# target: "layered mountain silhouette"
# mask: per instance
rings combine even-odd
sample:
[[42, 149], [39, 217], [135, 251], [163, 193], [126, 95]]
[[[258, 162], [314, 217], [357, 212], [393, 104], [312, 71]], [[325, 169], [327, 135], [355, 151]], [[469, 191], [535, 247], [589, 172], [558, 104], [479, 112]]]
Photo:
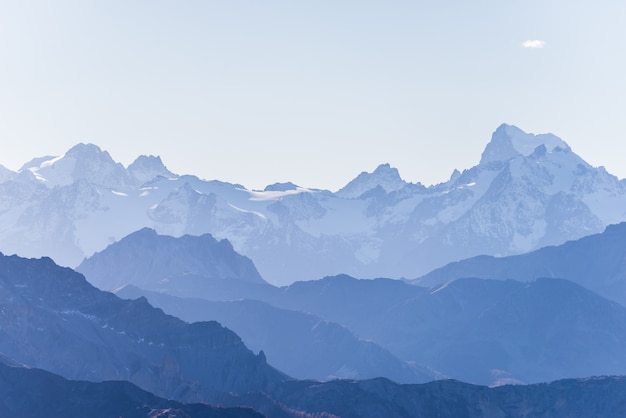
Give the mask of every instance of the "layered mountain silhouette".
[[450, 417], [487, 418], [510, 417], [528, 418], [561, 417], [614, 417], [626, 409], [626, 398], [622, 395], [626, 389], [626, 379], [622, 377], [602, 377], [598, 378], [562, 380], [555, 382], [524, 386], [512, 385], [491, 388], [454, 381], [439, 381], [421, 385], [398, 385], [384, 379], [376, 379], [358, 382], [354, 381], [333, 381], [321, 385], [309, 382], [294, 382], [287, 384], [281, 396], [282, 402], [296, 408], [319, 413], [328, 413], [345, 418], [406, 417]]
[[145, 296], [152, 305], [161, 309], [188, 322], [215, 320], [236, 332], [250, 349], [264, 352], [268, 362], [293, 377], [301, 379], [313, 379], [325, 381], [333, 379], [368, 379], [376, 377], [386, 377], [398, 383], [422, 383], [434, 380], [440, 376], [435, 372], [403, 361], [373, 342], [360, 339], [349, 330], [338, 324], [304, 312], [277, 308], [267, 303], [255, 300], [211, 301], [195, 298], [179, 298], [163, 293], [150, 292], [133, 286], [127, 286], [115, 292], [119, 297], [134, 299]]
[[[344, 380], [325, 383], [307, 381], [285, 382], [275, 395], [280, 398], [283, 409], [273, 407], [270, 415], [262, 415], [248, 408], [236, 407], [214, 407], [204, 404], [185, 404], [156, 397], [130, 383], [121, 381], [94, 382], [72, 381], [42, 370], [10, 364], [4, 358], [0, 363], [0, 414], [4, 416], [64, 418], [70, 416], [142, 418], [171, 417], [201, 417], [212, 418], [273, 416], [278, 417], [357, 417], [364, 418], [386, 416], [413, 417], [436, 416], [444, 418], [469, 417], [561, 417], [582, 416], [611, 417], [626, 407], [623, 395], [626, 385], [625, 379], [620, 377], [607, 377], [558, 381], [553, 383], [524, 386], [515, 385], [490, 388], [453, 381], [440, 381], [422, 385], [399, 385], [384, 379], [357, 381]], [[248, 393], [240, 398], [241, 402], [249, 404], [262, 403], [262, 398]]]
[[417, 285], [429, 287], [440, 285], [457, 278], [468, 277], [476, 277], [488, 279], [509, 279], [521, 281], [529, 281], [539, 278], [565, 278], [575, 282], [607, 298], [619, 302], [626, 307], [626, 223], [608, 226], [604, 232], [592, 235], [557, 246], [546, 247], [527, 254], [497, 258], [489, 256], [480, 256], [452, 263], [429, 273], [414, 281]]
[[270, 299], [283, 291], [266, 283], [259, 275], [250, 260], [236, 253], [227, 241], [217, 241], [209, 235], [174, 237], [159, 235], [153, 230], [143, 228], [87, 259], [77, 268], [91, 283], [103, 289], [114, 290], [122, 297], [133, 299], [146, 296], [151, 304], [188, 322], [215, 320], [235, 331], [252, 350], [264, 352], [271, 363], [292, 377], [326, 380], [333, 378], [370, 378], [383, 376], [401, 383], [425, 382], [436, 378], [435, 374], [406, 363], [372, 342], [359, 339], [351, 331], [337, 324], [297, 310], [280, 309], [259, 300]]
[[[512, 125], [497, 127], [475, 167], [453, 173], [447, 182], [431, 186], [407, 182], [388, 163], [359, 175], [335, 193], [281, 182], [257, 191], [239, 185], [171, 173], [157, 156], [141, 156], [126, 168], [94, 144], [78, 144], [63, 155], [36, 157], [15, 172], [0, 166], [0, 250], [14, 256], [0, 256], [0, 416], [256, 416], [256, 411], [228, 407], [244, 405], [271, 417], [478, 416], [614, 416], [625, 409], [623, 378], [589, 376], [626, 374], [626, 222], [626, 182], [586, 163], [557, 136], [528, 134]], [[454, 378], [495, 388], [445, 380], [419, 385], [401, 383]], [[78, 268], [96, 288], [79, 273], [54, 263]], [[420, 277], [412, 282], [385, 278]]]
[[0, 220], [0, 251], [32, 257], [49, 256], [62, 265], [76, 267], [82, 260], [145, 226], [170, 236], [210, 234], [218, 240], [227, 239], [238, 252], [252, 259], [264, 280], [279, 285], [343, 273], [358, 277], [417, 277], [453, 261], [479, 255], [503, 256], [523, 253], [602, 231], [608, 225], [626, 220], [626, 184], [600, 168], [590, 166], [555, 135], [530, 135], [513, 126], [503, 124], [494, 132], [477, 166], [453, 173], [448, 181], [431, 187], [404, 182], [395, 168], [383, 164], [370, 173], [364, 172], [336, 193], [301, 187], [288, 183], [269, 186], [263, 191], [249, 191], [243, 186], [170, 173], [158, 157], [141, 156], [126, 169], [93, 144], [79, 144], [60, 156], [35, 158], [16, 173], [5, 169], [0, 177]]
[[21, 363], [53, 372], [67, 378], [92, 381], [111, 380], [127, 380], [161, 397], [189, 401], [213, 401], [221, 398], [222, 393], [260, 391], [287, 378], [284, 374], [268, 365], [263, 354], [254, 355], [236, 334], [215, 322], [200, 322], [189, 324], [150, 306], [145, 299], [123, 300], [110, 293], [101, 291], [88, 284], [83, 276], [67, 268], [61, 268], [48, 259], [26, 259], [15, 256], [0, 256], [0, 352]]
[[497, 280], [460, 279], [430, 290], [397, 281], [385, 280], [358, 280], [343, 275], [316, 281], [294, 283], [270, 302], [285, 309], [301, 309], [345, 326], [362, 338], [372, 340], [402, 359], [424, 365], [448, 377], [479, 384], [532, 383], [571, 377], [626, 373], [626, 308], [608, 300], [570, 281], [559, 279], [542, 279], [527, 283]]
[[0, 359], [0, 416], [28, 418], [44, 417], [55, 418], [80, 417], [102, 418], [121, 417], [127, 418], [170, 417], [204, 417], [208, 418], [261, 417], [264, 416], [248, 408], [219, 408], [204, 404], [183, 404], [179, 402], [159, 398], [126, 381], [91, 382], [81, 381], [73, 381], [40, 369], [33, 369], [17, 365], [6, 359]]
[[158, 234], [152, 229], [144, 228], [126, 237], [102, 251], [83, 261], [76, 270], [86, 275], [92, 284], [104, 290], [114, 290], [126, 285], [132, 285], [148, 290], [156, 290], [182, 296], [200, 296], [210, 299], [220, 300], [232, 295], [240, 298], [248, 288], [258, 293], [273, 287], [262, 279], [251, 260], [235, 252], [227, 240], [218, 241], [209, 234], [198, 236], [187, 235], [177, 238]]
[[[532, 383], [575, 377], [626, 373], [626, 308], [608, 300], [570, 281], [562, 279], [538, 279], [527, 282], [507, 280], [459, 279], [430, 289], [391, 279], [358, 280], [345, 274], [317, 280], [298, 282], [280, 289], [269, 285], [239, 287], [240, 296], [234, 288], [225, 298], [200, 286], [178, 291], [174, 279], [156, 293], [151, 284], [145, 289], [126, 287], [119, 292], [127, 297], [146, 296], [152, 303], [170, 313], [189, 321], [215, 319], [235, 330], [255, 350], [263, 350], [285, 370], [301, 378], [368, 377], [377, 374], [402, 382], [448, 377], [479, 384]], [[172, 238], [145, 231], [140, 231], [86, 260], [83, 265], [106, 266], [107, 276], [115, 280], [132, 276], [129, 272], [144, 271], [153, 264], [152, 248], [160, 247], [159, 241], [167, 242], [169, 253], [175, 256], [172, 269], [154, 270], [147, 277], [146, 283], [161, 283], [165, 277], [180, 277], [184, 265], [195, 266], [202, 260], [201, 252], [188, 249], [190, 237]], [[240, 258], [230, 255], [220, 261], [220, 270], [233, 271]], [[172, 298], [182, 293], [187, 299]], [[409, 369], [403, 361], [418, 367]], [[151, 241], [136, 240], [139, 235]], [[205, 240], [193, 238], [198, 245]], [[92, 272], [84, 270], [89, 280]], [[166, 255], [161, 263], [168, 264]]]

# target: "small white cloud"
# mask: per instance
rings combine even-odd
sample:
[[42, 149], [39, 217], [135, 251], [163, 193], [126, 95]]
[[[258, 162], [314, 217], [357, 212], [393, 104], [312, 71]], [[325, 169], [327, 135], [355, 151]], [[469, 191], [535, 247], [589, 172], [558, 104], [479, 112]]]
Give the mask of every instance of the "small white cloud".
[[545, 46], [546, 42], [541, 40], [527, 40], [522, 43], [522, 47], [525, 48], [531, 48], [535, 49], [538, 48], [542, 48]]

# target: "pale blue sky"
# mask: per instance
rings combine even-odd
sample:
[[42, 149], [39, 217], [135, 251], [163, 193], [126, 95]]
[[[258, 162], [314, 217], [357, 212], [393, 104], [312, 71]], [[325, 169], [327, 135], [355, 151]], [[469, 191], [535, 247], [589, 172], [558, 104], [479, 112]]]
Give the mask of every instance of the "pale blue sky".
[[[398, 168], [405, 179], [429, 184], [445, 181], [454, 168], [463, 169], [476, 164], [493, 130], [503, 121], [528, 132], [557, 134], [592, 165], [602, 165], [621, 178], [626, 176], [626, 138], [622, 124], [626, 103], [626, 1], [364, 1], [319, 0], [315, 1], [66, 1], [0, 1], [0, 163], [14, 170], [34, 156], [61, 154], [77, 142], [93, 142], [127, 165], [139, 154], [159, 154], [171, 171], [240, 183], [255, 189], [277, 181], [292, 181], [303, 186], [336, 190], [363, 170], [370, 171], [385, 161]], [[543, 41], [543, 48], [523, 48], [524, 41]]]

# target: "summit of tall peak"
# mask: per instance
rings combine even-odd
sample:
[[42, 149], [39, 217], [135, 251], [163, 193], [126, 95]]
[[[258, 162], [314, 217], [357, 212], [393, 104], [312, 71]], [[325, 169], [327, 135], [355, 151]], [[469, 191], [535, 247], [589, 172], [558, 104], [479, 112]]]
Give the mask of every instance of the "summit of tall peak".
[[80, 157], [89, 157], [100, 156], [101, 154], [105, 157], [111, 158], [108, 152], [104, 151], [98, 146], [94, 144], [90, 143], [78, 143], [71, 148], [66, 152], [65, 156]]
[[36, 178], [50, 188], [57, 186], [66, 186], [82, 179], [94, 184], [114, 189], [124, 188], [130, 183], [128, 174], [122, 165], [114, 161], [107, 151], [102, 150], [94, 144], [79, 143], [68, 150], [65, 154], [54, 157], [44, 157], [35, 159], [23, 166], [21, 170], [27, 170], [33, 173]]
[[519, 155], [528, 156], [532, 155], [536, 148], [543, 145], [548, 153], [558, 148], [570, 151], [570, 147], [562, 140], [558, 137], [552, 134], [537, 134], [527, 133], [515, 126], [506, 124], [501, 124], [492, 135], [491, 141], [487, 145], [481, 156], [480, 164], [482, 165], [497, 161], [506, 161]]

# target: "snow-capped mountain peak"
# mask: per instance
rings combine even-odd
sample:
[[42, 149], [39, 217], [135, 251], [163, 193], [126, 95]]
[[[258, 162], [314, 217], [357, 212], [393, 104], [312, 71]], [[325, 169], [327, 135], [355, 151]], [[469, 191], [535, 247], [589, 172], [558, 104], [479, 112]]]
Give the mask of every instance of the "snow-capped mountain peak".
[[141, 155], [132, 163], [128, 166], [127, 170], [134, 181], [135, 180], [136, 184], [141, 185], [159, 176], [167, 178], [177, 177], [176, 175], [170, 172], [164, 164], [159, 156], [151, 156]]
[[71, 148], [67, 153], [59, 156], [37, 158], [26, 164], [21, 168], [32, 172], [37, 179], [48, 187], [52, 188], [56, 186], [66, 186], [82, 179], [94, 184], [114, 189], [122, 189], [127, 187], [129, 183], [128, 173], [120, 163], [116, 163], [107, 152], [101, 150], [97, 145], [80, 143]]
[[287, 284], [294, 280], [313, 279], [342, 272], [361, 277], [414, 277], [451, 261], [480, 254], [505, 255], [529, 251], [545, 245], [554, 245], [602, 230], [607, 224], [626, 221], [626, 182], [586, 163], [556, 136], [527, 134], [513, 126], [501, 125], [484, 151], [481, 164], [452, 174], [448, 182], [426, 188], [418, 183], [406, 183], [389, 163], [381, 165], [372, 172], [363, 172], [338, 192], [302, 188], [290, 183], [269, 185], [265, 191], [249, 191], [240, 185], [200, 179], [191, 175], [172, 176], [158, 157], [140, 157], [126, 169], [95, 146], [81, 144], [61, 156], [36, 159], [25, 165], [25, 169], [0, 184], [0, 251], [30, 256], [48, 255], [64, 265], [77, 265], [80, 260], [141, 227], [149, 226], [160, 233], [174, 236], [211, 234], [218, 239], [227, 238], [236, 250], [252, 259], [262, 276], [274, 284]]
[[570, 148], [566, 143], [556, 136], [552, 134], [541, 134], [537, 135], [525, 132], [513, 125], [501, 124], [493, 134], [491, 140], [483, 152], [481, 157], [480, 164], [483, 165], [493, 162], [502, 161], [507, 161], [519, 155], [530, 156], [534, 152], [536, 148], [543, 145], [548, 154], [558, 148], [566, 150], [570, 150]]
[[379, 186], [387, 193], [401, 189], [408, 184], [401, 178], [397, 169], [386, 163], [378, 166], [372, 173], [362, 172], [354, 179], [336, 193], [336, 195], [345, 198], [356, 198], [369, 191]]

